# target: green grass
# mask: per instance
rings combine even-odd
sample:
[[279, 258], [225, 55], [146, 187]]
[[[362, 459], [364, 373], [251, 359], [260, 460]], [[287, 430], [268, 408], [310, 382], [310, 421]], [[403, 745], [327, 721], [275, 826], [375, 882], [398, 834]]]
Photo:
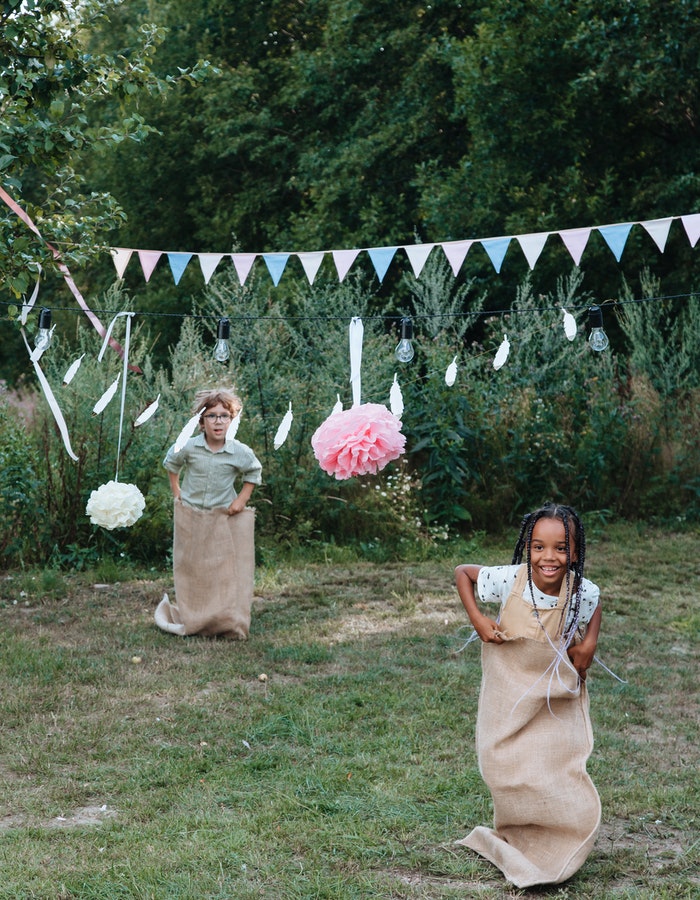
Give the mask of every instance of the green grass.
[[151, 615], [170, 577], [153, 574], [95, 588], [96, 574], [13, 573], [0, 577], [0, 773], [3, 805], [0, 820], [0, 898], [106, 898], [269, 898], [273, 900], [540, 896], [562, 898], [687, 898], [700, 896], [697, 649], [700, 632], [698, 536], [610, 525], [598, 528], [588, 543], [588, 575], [602, 586], [605, 614], [598, 655], [628, 683], [622, 684], [599, 669], [589, 676], [596, 745], [589, 767], [603, 802], [603, 828], [595, 850], [580, 872], [566, 885], [531, 892], [511, 889], [493, 867], [453, 841], [491, 819], [490, 799], [477, 770], [473, 739], [480, 670], [476, 644], [459, 654], [466, 620], [451, 580], [456, 562], [508, 562], [511, 546], [492, 542], [470, 548], [469, 559], [447, 557], [431, 562], [380, 564], [357, 561], [281, 564], [259, 567], [251, 637], [245, 644], [170, 636], [155, 629]]

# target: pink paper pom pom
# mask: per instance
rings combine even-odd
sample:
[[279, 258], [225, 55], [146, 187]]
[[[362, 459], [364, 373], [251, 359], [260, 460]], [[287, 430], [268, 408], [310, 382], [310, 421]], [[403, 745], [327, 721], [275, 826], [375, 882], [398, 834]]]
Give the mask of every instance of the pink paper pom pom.
[[311, 439], [312, 447], [322, 469], [339, 480], [365, 474], [375, 474], [403, 453], [405, 445], [405, 437], [401, 432], [401, 421], [383, 405], [367, 403], [331, 414], [318, 428]]

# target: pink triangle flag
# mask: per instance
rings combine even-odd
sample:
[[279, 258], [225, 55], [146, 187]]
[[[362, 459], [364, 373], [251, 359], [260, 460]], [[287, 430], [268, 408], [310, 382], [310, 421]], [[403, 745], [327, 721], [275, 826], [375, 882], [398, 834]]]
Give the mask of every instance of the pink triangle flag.
[[695, 247], [697, 242], [700, 237], [700, 214], [692, 214], [680, 217], [690, 242], [691, 247]]
[[639, 222], [652, 238], [661, 252], [663, 253], [668, 236], [673, 217]]
[[323, 251], [314, 251], [312, 252], [299, 252], [297, 255], [303, 267], [305, 273], [310, 284], [312, 285], [325, 255]]
[[413, 269], [414, 277], [418, 278], [420, 275], [429, 255], [435, 244], [415, 244], [403, 246], [403, 248]]
[[138, 250], [138, 254], [145, 279], [146, 282], [148, 282], [163, 251], [158, 251]]
[[132, 255], [133, 251], [132, 249], [124, 248], [111, 248], [111, 252], [118, 278], [123, 278], [126, 267]]
[[245, 284], [245, 282], [251, 270], [257, 255], [254, 253], [235, 253], [231, 256], [241, 285]]
[[557, 232], [573, 259], [576, 266], [579, 266], [581, 257], [589, 239], [592, 228], [588, 227], [587, 228], [569, 229]]
[[340, 282], [344, 279], [360, 251], [359, 249], [350, 249], [348, 250], [333, 250], [332, 254]]
[[550, 232], [544, 232], [542, 233], [533, 233], [525, 235], [519, 235], [517, 239], [532, 271], [543, 249]]
[[443, 251], [451, 266], [454, 275], [457, 276], [465, 258], [473, 242], [472, 240], [464, 240], [466, 241], [448, 242], [444, 242], [441, 244]]

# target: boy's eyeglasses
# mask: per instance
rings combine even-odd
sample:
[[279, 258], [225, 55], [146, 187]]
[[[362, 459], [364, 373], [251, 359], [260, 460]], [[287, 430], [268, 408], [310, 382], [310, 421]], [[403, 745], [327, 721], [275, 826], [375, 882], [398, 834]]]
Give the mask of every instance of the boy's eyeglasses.
[[215, 422], [219, 420], [223, 422], [231, 421], [231, 415], [227, 413], [223, 414], [207, 414], [202, 417], [210, 422]]

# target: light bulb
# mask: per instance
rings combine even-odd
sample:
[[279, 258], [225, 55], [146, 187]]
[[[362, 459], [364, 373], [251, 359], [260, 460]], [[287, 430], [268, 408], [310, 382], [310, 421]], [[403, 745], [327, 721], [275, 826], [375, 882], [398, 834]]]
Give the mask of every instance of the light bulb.
[[589, 317], [589, 325], [591, 328], [591, 332], [588, 338], [588, 341], [592, 349], [597, 352], [605, 351], [609, 345], [609, 340], [603, 328], [603, 317], [601, 308], [596, 305], [590, 307], [588, 311]]
[[39, 317], [38, 329], [36, 334], [34, 343], [36, 348], [42, 352], [47, 349], [51, 341], [52, 332], [51, 327], [52, 314], [50, 309], [46, 308], [42, 308]]
[[395, 356], [398, 361], [406, 363], [410, 362], [414, 356], [414, 349], [411, 342], [413, 335], [413, 328], [411, 319], [408, 317], [401, 318], [401, 338], [395, 350]]
[[217, 340], [214, 349], [214, 357], [218, 362], [225, 363], [230, 357], [230, 347], [228, 341], [230, 333], [230, 324], [228, 318], [222, 318], [218, 320], [217, 333]]

